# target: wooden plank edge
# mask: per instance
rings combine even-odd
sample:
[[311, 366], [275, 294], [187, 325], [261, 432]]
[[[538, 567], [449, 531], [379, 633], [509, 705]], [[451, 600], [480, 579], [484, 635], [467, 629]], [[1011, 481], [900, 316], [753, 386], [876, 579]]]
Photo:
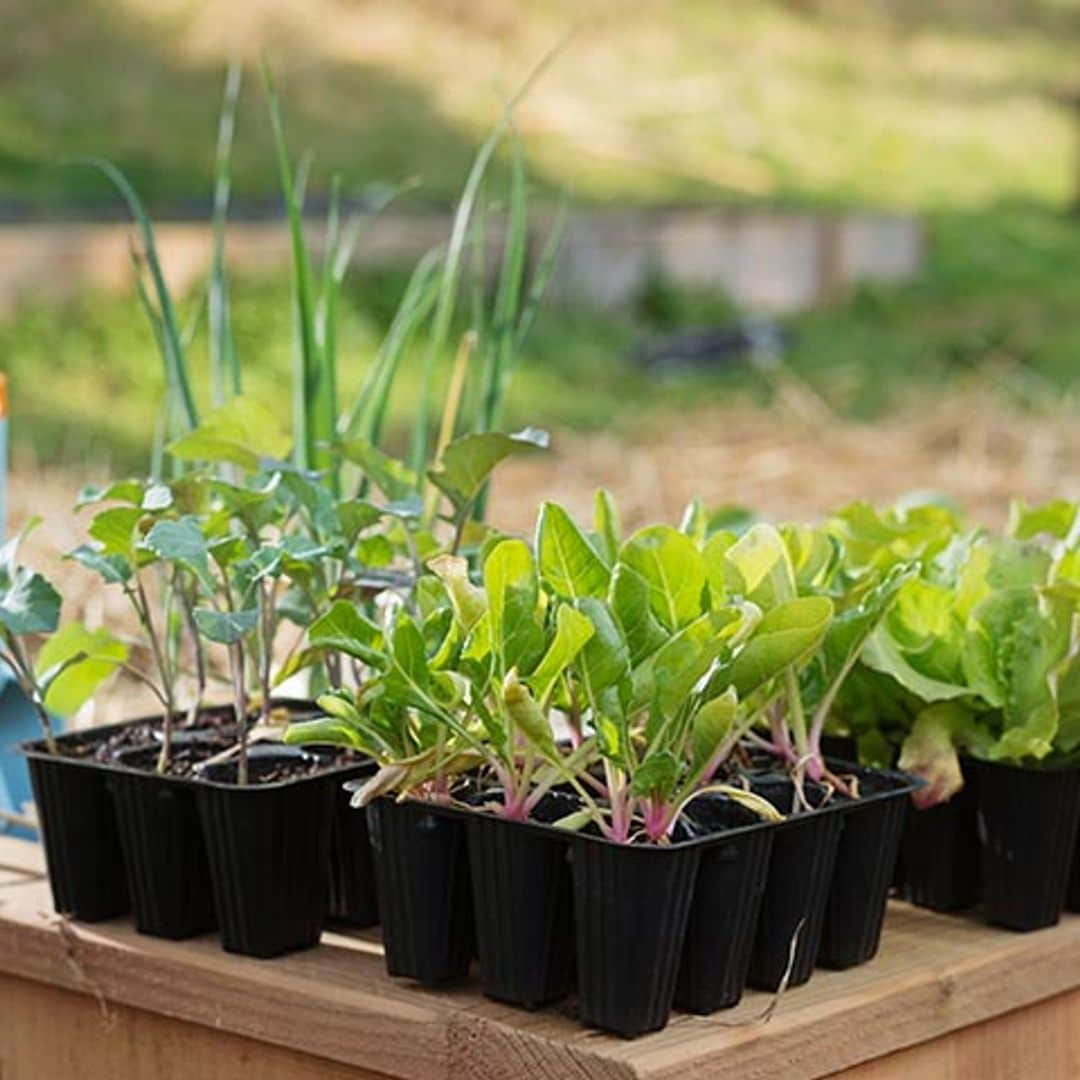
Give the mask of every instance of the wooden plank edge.
[[[645, 1047], [633, 1059], [636, 1076], [653, 1080], [700, 1080], [716, 1077], [718, 1068], [743, 1080], [822, 1077], [1030, 1005], [1080, 987], [1080, 932], [1063, 935], [1053, 930], [1021, 935], [1002, 930], [1002, 946], [990, 954], [918, 971], [785, 1016], [780, 1012], [771, 1023], [746, 1028], [741, 1037], [730, 1028], [710, 1031], [706, 1017], [692, 1055], [685, 1052], [685, 1045]], [[1079, 929], [1080, 920], [1068, 919]]]
[[222, 964], [220, 954], [202, 958], [192, 950], [173, 959], [172, 954], [191, 945], [146, 939], [141, 963], [131, 963], [130, 950], [115, 940], [96, 935], [93, 927], [52, 916], [34, 921], [12, 919], [10, 911], [0, 907], [0, 969], [9, 974], [90, 995], [107, 1011], [109, 1003], [129, 1006], [296, 1050], [326, 1059], [415, 1080], [449, 1077], [450, 1008], [433, 1001], [406, 1001], [399, 997], [318, 984], [310, 979], [290, 976], [285, 967], [266, 964], [258, 979], [260, 994], [253, 1001], [251, 972], [236, 972], [231, 956]]

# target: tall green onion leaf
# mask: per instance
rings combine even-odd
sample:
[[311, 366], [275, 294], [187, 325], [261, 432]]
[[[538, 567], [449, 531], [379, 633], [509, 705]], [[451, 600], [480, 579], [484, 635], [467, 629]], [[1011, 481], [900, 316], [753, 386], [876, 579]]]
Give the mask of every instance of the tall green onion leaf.
[[[156, 295], [160, 334], [158, 338], [166, 373], [166, 381], [180, 408], [186, 429], [194, 429], [198, 424], [198, 412], [192, 388], [175, 307], [164, 277], [157, 251], [153, 226], [138, 195], [121, 171], [108, 161], [98, 158], [81, 158], [74, 162], [99, 170], [107, 177], [123, 198], [139, 229], [143, 246], [143, 256], [151, 277]], [[149, 302], [149, 295], [143, 290], [144, 308]]]
[[279, 102], [268, 62], [264, 55], [262, 65], [263, 78], [269, 108], [281, 183], [286, 203], [292, 250], [294, 303], [297, 327], [298, 365], [294, 386], [294, 451], [296, 462], [301, 468], [317, 468], [331, 460], [326, 445], [334, 438], [333, 413], [327, 409], [327, 395], [332, 391], [324, 372], [316, 334], [315, 293], [312, 268], [303, 230], [302, 197], [299, 190], [305, 185], [294, 180], [289, 160]]
[[236, 110], [242, 81], [242, 66], [234, 59], [227, 69], [222, 108], [219, 119], [215, 166], [212, 224], [213, 236], [213, 253], [208, 295], [209, 343], [213, 401], [218, 407], [231, 395], [239, 395], [242, 391], [241, 369], [232, 333], [226, 260], [226, 227], [231, 187], [231, 162]]

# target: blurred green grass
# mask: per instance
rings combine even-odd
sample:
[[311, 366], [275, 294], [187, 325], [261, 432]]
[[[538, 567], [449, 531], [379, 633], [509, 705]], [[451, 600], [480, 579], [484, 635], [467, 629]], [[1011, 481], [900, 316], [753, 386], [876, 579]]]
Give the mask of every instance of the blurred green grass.
[[[409, 199], [447, 205], [459, 192], [470, 158], [510, 90], [567, 26], [582, 24], [567, 50], [524, 103], [517, 118], [539, 195], [566, 190], [575, 203], [675, 203], [898, 207], [925, 214], [930, 242], [926, 272], [900, 288], [865, 288], [839, 303], [794, 319], [790, 365], [840, 414], [869, 417], [912, 397], [988, 380], [1011, 400], [1034, 408], [1060, 403], [1080, 381], [1080, 220], [1067, 212], [1077, 180], [1074, 121], [1054, 96], [1074, 75], [1080, 16], [1076, 0], [885, 0], [869, 6], [834, 0], [676, 0], [629, 5], [615, 0], [546, 0], [521, 6], [490, 0], [404, 0], [392, 5], [340, 0], [213, 3], [208, 0], [0, 0], [0, 209], [65, 214], [100, 206], [109, 191], [91, 171], [59, 167], [61, 157], [92, 153], [113, 159], [157, 211], [205, 209], [211, 186], [214, 128], [225, 58], [265, 44], [279, 71], [291, 146], [313, 151], [312, 201], [340, 169], [348, 190], [418, 174], [424, 183]], [[123, 469], [143, 466], [162, 386], [158, 360], [134, 298], [85, 291], [62, 303], [29, 298], [0, 322], [0, 361], [11, 377], [15, 438], [43, 462], [108, 461]], [[769, 382], [744, 368], [654, 381], [625, 360], [635, 341], [667, 326], [710, 322], [729, 314], [724, 299], [667, 289], [622, 315], [548, 306], [542, 314], [508, 402], [507, 423], [627, 430], [681, 420], [689, 407], [770, 398]], [[236, 328], [251, 391], [287, 416], [292, 323], [283, 272], [236, 282]], [[342, 312], [343, 400], [358, 386], [405, 279], [389, 271], [352, 280]], [[240, 104], [234, 194], [251, 208], [279, 208], [265, 104], [250, 77]], [[395, 396], [395, 418], [402, 425], [415, 382], [408, 372]]]
[[[863, 288], [837, 305], [794, 318], [788, 364], [839, 415], [867, 418], [926, 396], [989, 381], [1005, 401], [1026, 409], [1058, 408], [1077, 386], [1080, 351], [1080, 225], [1045, 207], [1013, 205], [1006, 208], [930, 217], [929, 265], [919, 278], [902, 288]], [[18, 444], [44, 462], [109, 462], [121, 469], [144, 467], [161, 392], [160, 364], [134, 298], [83, 292], [62, 305], [28, 302], [0, 326], [0, 350], [11, 378], [13, 425]], [[574, 307], [547, 307], [541, 314], [507, 402], [506, 423], [628, 433], [684, 421], [688, 410], [741, 402], [768, 403], [773, 392], [770, 380], [743, 364], [715, 373], [686, 373], [657, 380], [627, 358], [636, 342], [672, 326], [708, 324], [731, 317], [723, 297], [689, 293], [657, 283], [634, 309], [618, 316]], [[288, 418], [292, 336], [285, 273], [236, 281], [233, 318], [248, 391]], [[358, 387], [404, 283], [403, 273], [388, 271], [354, 277], [342, 299], [342, 402]], [[418, 382], [417, 363], [407, 364], [392, 404], [392, 428], [403, 431]], [[204, 402], [207, 398], [205, 339], [199, 337], [193, 352]], [[181, 318], [188, 317], [196, 300], [188, 298]]]

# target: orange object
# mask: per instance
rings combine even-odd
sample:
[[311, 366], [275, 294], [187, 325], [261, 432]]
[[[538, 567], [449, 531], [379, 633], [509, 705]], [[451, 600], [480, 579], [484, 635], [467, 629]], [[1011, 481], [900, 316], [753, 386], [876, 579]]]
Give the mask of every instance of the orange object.
[[0, 372], [0, 420], [6, 419], [8, 415], [8, 388], [7, 377], [5, 373]]

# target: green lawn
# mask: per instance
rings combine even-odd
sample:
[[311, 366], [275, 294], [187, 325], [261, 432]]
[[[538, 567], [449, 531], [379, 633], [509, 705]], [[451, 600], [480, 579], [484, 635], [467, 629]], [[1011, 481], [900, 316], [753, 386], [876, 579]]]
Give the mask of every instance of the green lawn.
[[[794, 318], [790, 364], [839, 414], [869, 416], [918, 395], [964, 385], [971, 379], [991, 380], [1004, 399], [1023, 407], [1057, 406], [1080, 384], [1080, 222], [1037, 205], [931, 217], [930, 263], [921, 278], [902, 289], [864, 289], [836, 307]], [[0, 353], [11, 376], [15, 436], [20, 444], [47, 462], [106, 460], [131, 469], [144, 465], [161, 391], [160, 364], [134, 298], [84, 294], [62, 306], [29, 304], [0, 326]], [[668, 325], [701, 323], [727, 316], [723, 299], [670, 292], [619, 318], [579, 309], [548, 308], [541, 314], [508, 403], [507, 424], [534, 423], [558, 428], [631, 430], [683, 416], [691, 406], [720, 404], [738, 397], [767, 402], [771, 384], [745, 367], [721, 374], [680, 376], [655, 383], [626, 359], [634, 343]], [[287, 279], [277, 276], [235, 283], [235, 329], [250, 392], [288, 416], [291, 361], [291, 329]], [[358, 386], [402, 285], [402, 275], [389, 272], [352, 281], [343, 308], [340, 342], [345, 402]], [[400, 381], [393, 414], [403, 427], [417, 379], [415, 362]], [[192, 356], [199, 371], [206, 372], [205, 342], [198, 339]]]
[[[1070, 120], [1051, 94], [1074, 76], [1080, 12], [1075, 0], [890, 0], [861, 5], [845, 0], [646, 0], [631, 4], [616, 0], [399, 0], [389, 5], [349, 0], [229, 0], [6, 0], [0, 47], [0, 194], [46, 208], [107, 198], [108, 190], [90, 174], [57, 165], [63, 157], [92, 153], [110, 158], [128, 172], [151, 204], [182, 206], [207, 195], [210, 185], [214, 124], [224, 62], [237, 51], [254, 60], [263, 44], [280, 74], [293, 146], [314, 151], [312, 191], [324, 190], [336, 170], [350, 187], [418, 175], [424, 182], [418, 197], [445, 203], [456, 194], [475, 144], [536, 60], [572, 26], [576, 34], [518, 111], [535, 173], [548, 188], [568, 188], [576, 200], [667, 202], [731, 199], [918, 207], [975, 206], [1013, 197], [1061, 202], [1073, 181]], [[270, 139], [257, 79], [249, 77], [240, 114], [236, 185], [238, 195], [261, 200], [275, 197]]]
[[[458, 193], [476, 146], [529, 66], [576, 20], [577, 33], [519, 110], [517, 120], [538, 192], [568, 191], [575, 203], [749, 203], [908, 208], [926, 215], [930, 238], [929, 265], [917, 281], [898, 289], [867, 289], [838, 305], [794, 319], [791, 364], [838, 412], [869, 416], [906, 397], [960, 383], [978, 372], [1012, 400], [1036, 407], [1068, 397], [1080, 370], [1080, 220], [1066, 213], [1076, 180], [1076, 131], [1053, 95], [1072, 76], [1080, 35], [1080, 6], [1073, 0], [887, 0], [868, 6], [829, 0], [770, 2], [555, 0], [516, 5], [495, 0], [408, 0], [386, 5], [340, 0], [212, 3], [206, 0], [17, 0], [6, 7], [0, 45], [0, 205], [71, 214], [111, 196], [94, 173], [57, 164], [64, 157], [98, 153], [117, 163], [158, 211], [206, 208], [223, 65], [237, 41], [249, 59], [265, 44], [278, 72], [292, 151], [312, 150], [311, 199], [340, 171], [348, 190], [418, 175], [424, 183], [410, 198], [446, 204]], [[28, 302], [0, 323], [0, 359], [12, 377], [15, 438], [45, 461], [109, 459], [133, 469], [144, 461], [160, 393], [160, 368], [134, 298], [83, 294], [63, 305]], [[577, 427], [635, 427], [742, 394], [767, 400], [770, 386], [755, 373], [687, 376], [655, 385], [625, 360], [633, 344], [662, 325], [712, 321], [727, 312], [723, 298], [663, 294], [620, 317], [566, 309], [545, 311], [510, 399], [508, 421]], [[287, 413], [292, 333], [284, 275], [237, 282], [237, 334], [254, 394]], [[345, 390], [357, 387], [404, 279], [389, 272], [351, 284], [341, 332]], [[268, 124], [258, 79], [248, 72], [239, 116], [234, 190], [248, 204], [278, 203]], [[399, 421], [407, 411], [411, 375], [407, 372], [395, 401]]]

